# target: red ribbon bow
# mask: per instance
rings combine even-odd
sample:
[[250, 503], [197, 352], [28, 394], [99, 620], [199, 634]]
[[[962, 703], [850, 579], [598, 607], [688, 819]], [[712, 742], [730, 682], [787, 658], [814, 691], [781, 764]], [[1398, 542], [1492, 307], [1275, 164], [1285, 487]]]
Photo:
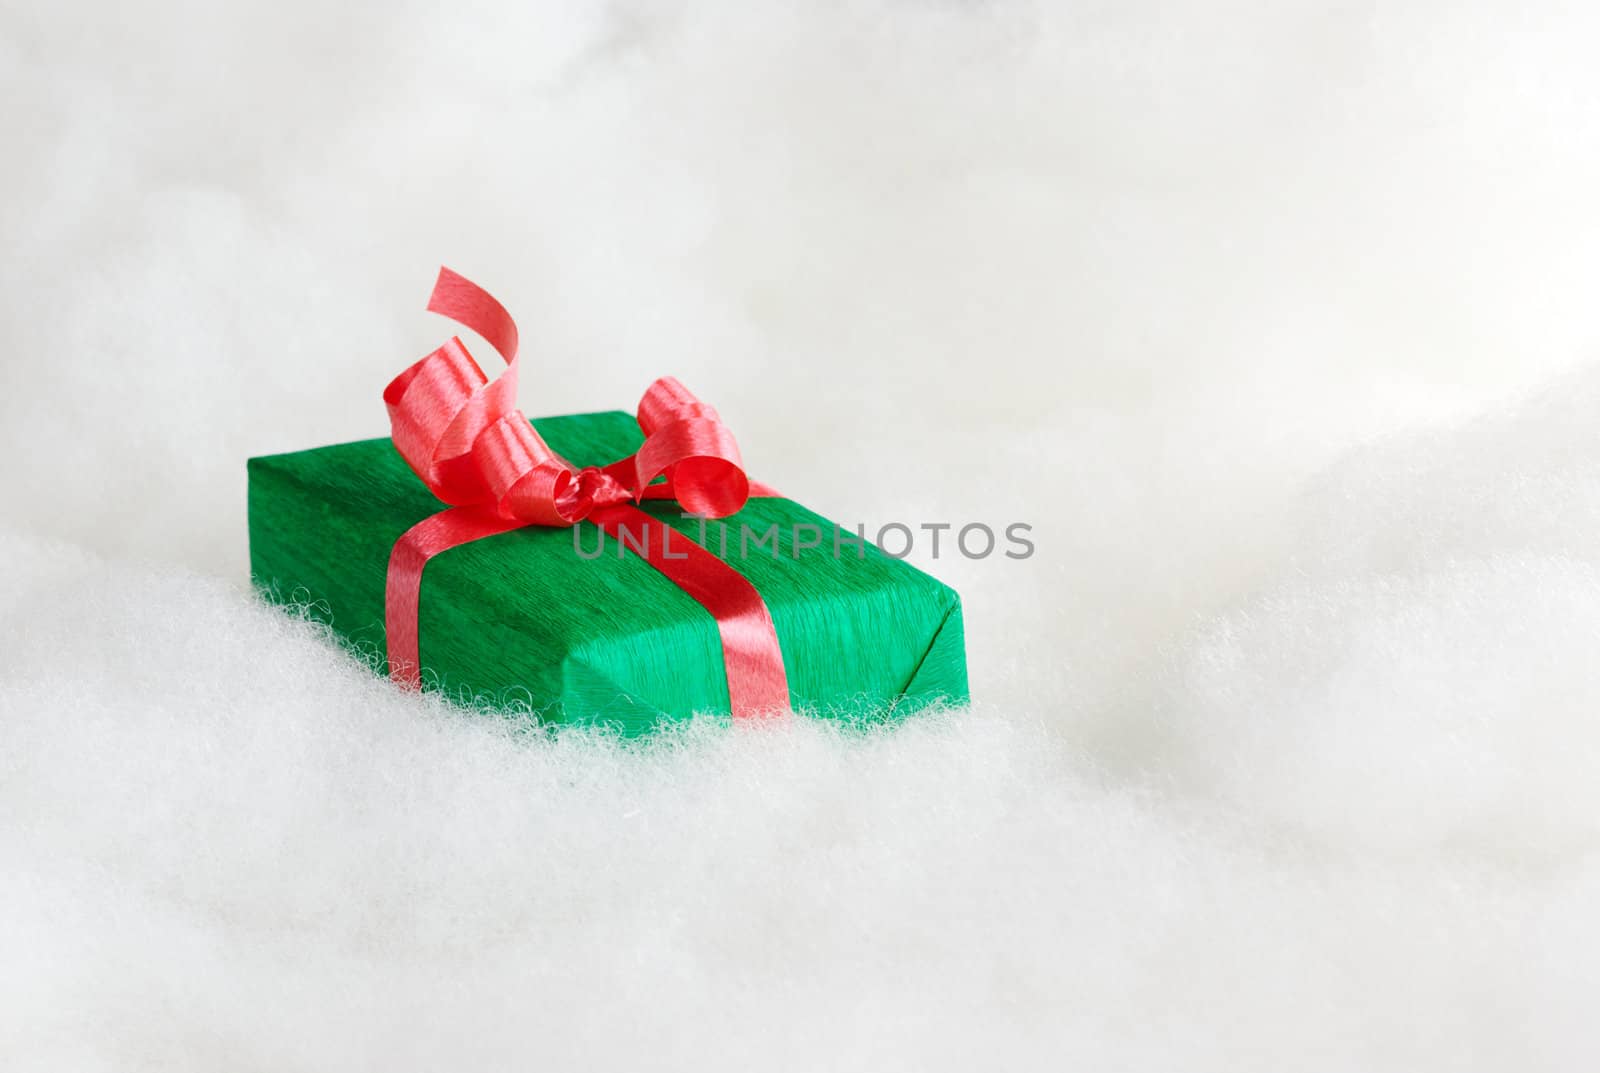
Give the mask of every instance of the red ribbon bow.
[[714, 410], [669, 376], [656, 380], [645, 392], [636, 414], [646, 441], [636, 453], [604, 467], [576, 467], [549, 448], [516, 405], [518, 333], [513, 319], [496, 299], [462, 276], [442, 267], [427, 307], [478, 333], [502, 355], [507, 370], [491, 383], [457, 337], [398, 374], [384, 392], [396, 449], [433, 493], [452, 508], [423, 520], [401, 537], [391, 553], [386, 594], [386, 625], [392, 678], [408, 688], [419, 688], [418, 609], [423, 568], [432, 556], [463, 543], [526, 526], [570, 526], [588, 519], [614, 535], [643, 533], [646, 560], [711, 612], [721, 633], [732, 712], [738, 717], [787, 709], [787, 677], [770, 614], [759, 594], [741, 574], [682, 534], [630, 505], [642, 499], [676, 498], [690, 513], [716, 518], [737, 512], [751, 495], [773, 495], [770, 489], [747, 480], [734, 437]]

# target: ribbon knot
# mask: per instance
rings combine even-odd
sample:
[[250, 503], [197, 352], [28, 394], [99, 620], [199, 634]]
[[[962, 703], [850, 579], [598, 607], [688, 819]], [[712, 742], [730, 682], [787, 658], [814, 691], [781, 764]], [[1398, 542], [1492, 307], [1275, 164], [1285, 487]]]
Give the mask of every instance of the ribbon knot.
[[604, 469], [597, 466], [588, 466], [579, 472], [577, 479], [581, 496], [587, 501], [589, 511], [624, 503], [637, 498], [627, 486]]

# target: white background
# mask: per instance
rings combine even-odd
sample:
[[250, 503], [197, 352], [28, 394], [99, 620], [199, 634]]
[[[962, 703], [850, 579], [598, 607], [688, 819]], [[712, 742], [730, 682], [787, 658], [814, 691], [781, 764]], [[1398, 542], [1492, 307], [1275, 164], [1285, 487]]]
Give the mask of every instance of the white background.
[[[1600, 24], [1583, 4], [1034, 3], [70, 4], [0, 0], [0, 1064], [10, 1069], [1582, 1069], [1600, 1060], [1592, 1019], [1600, 966], [1600, 369]], [[917, 559], [964, 593], [975, 707], [862, 740], [806, 723], [774, 735], [699, 726], [644, 751], [580, 736], [540, 742], [390, 690], [305, 626], [254, 603], [247, 586], [244, 458], [384, 433], [382, 385], [449, 331], [420, 309], [440, 262], [483, 282], [519, 317], [528, 413], [629, 408], [651, 377], [673, 372], [724, 412], [756, 476], [840, 520], [1033, 523], [1032, 560]]]

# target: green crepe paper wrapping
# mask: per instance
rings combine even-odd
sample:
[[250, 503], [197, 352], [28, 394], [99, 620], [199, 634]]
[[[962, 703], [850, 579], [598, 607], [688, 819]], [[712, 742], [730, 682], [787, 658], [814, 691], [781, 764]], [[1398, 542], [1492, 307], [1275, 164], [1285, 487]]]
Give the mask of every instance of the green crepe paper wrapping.
[[[586, 555], [605, 539], [601, 557], [581, 558], [567, 528], [528, 527], [456, 547], [432, 559], [423, 575], [419, 619], [423, 684], [465, 704], [530, 709], [551, 722], [616, 725], [627, 734], [641, 733], [666, 718], [730, 711], [719, 633], [712, 615], [629, 548], [584, 521], [576, 534]], [[720, 525], [727, 529], [726, 561], [753, 583], [769, 607], [782, 648], [793, 707], [822, 716], [856, 718], [905, 714], [933, 703], [965, 701], [968, 693], [959, 595], [938, 581], [866, 542], [862, 556], [848, 540], [834, 557], [835, 524], [787, 498], [752, 498], [740, 513], [720, 520], [685, 519], [676, 501], [645, 502], [640, 507], [718, 554]], [[257, 587], [271, 600], [306, 607], [381, 673], [386, 673], [384, 607], [387, 564], [393, 544], [411, 525], [444, 508], [384, 438], [249, 460], [249, 524], [252, 571]], [[643, 437], [630, 414], [612, 412], [538, 419], [532, 423], [552, 448], [578, 466], [606, 464], [637, 450]], [[770, 541], [740, 557], [741, 522], [758, 537], [777, 525], [777, 555]], [[823, 543], [795, 554], [795, 526], [818, 526]]]

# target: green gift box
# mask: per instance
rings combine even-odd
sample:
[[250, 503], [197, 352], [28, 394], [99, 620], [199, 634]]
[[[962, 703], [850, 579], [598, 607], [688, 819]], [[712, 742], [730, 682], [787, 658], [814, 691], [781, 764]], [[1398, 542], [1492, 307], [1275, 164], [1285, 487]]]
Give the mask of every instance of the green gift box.
[[[640, 733], [662, 721], [731, 709], [722, 646], [713, 615], [621, 541], [586, 520], [571, 528], [528, 526], [455, 547], [433, 559], [422, 582], [418, 620], [423, 684], [463, 703], [528, 709], [549, 722], [614, 725], [627, 733]], [[960, 597], [949, 587], [790, 499], [758, 496], [729, 517], [713, 520], [687, 516], [674, 500], [646, 501], [639, 508], [710, 550], [750, 581], [768, 606], [780, 645], [793, 709], [829, 718], [882, 718], [968, 697]], [[248, 466], [251, 567], [257, 586], [270, 600], [305, 607], [381, 672], [384, 663], [386, 574], [391, 548], [410, 527], [445, 508], [401, 458], [388, 438], [250, 459]], [[604, 465], [640, 449], [640, 425], [623, 412], [540, 418], [531, 423], [552, 449], [577, 466]]]

